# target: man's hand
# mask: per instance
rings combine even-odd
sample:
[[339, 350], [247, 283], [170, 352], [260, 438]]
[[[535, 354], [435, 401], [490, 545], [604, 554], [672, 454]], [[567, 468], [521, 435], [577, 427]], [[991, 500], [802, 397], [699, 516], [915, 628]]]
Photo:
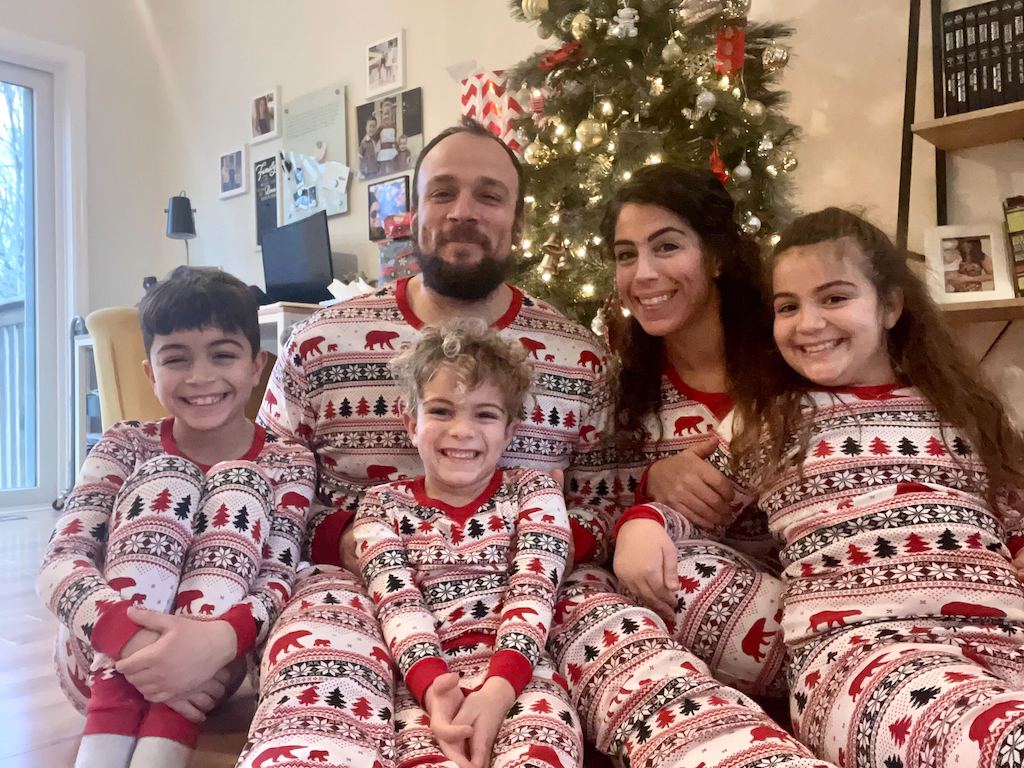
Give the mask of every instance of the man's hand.
[[339, 544], [339, 556], [342, 567], [349, 571], [357, 577], [362, 578], [362, 575], [356, 550], [356, 541], [354, 533], [354, 524], [349, 524], [343, 531]]
[[231, 676], [230, 665], [218, 671], [213, 678], [178, 699], [167, 701], [166, 704], [187, 719], [195, 723], [203, 722], [208, 714], [226, 697], [227, 691], [226, 687]]
[[443, 754], [460, 768], [472, 768], [465, 743], [472, 735], [472, 729], [455, 724], [453, 720], [463, 705], [466, 698], [459, 687], [458, 673], [450, 672], [436, 678], [428, 688], [424, 696], [424, 706], [430, 718], [430, 727]]
[[159, 639], [129, 656], [124, 655], [116, 664], [116, 669], [151, 702], [158, 703], [177, 699], [208, 682], [225, 666], [234, 659], [237, 651], [237, 638], [231, 625], [223, 621], [202, 622], [178, 615], [169, 615], [133, 607], [128, 610], [128, 618], [146, 629], [159, 633]]
[[663, 617], [674, 619], [676, 608], [676, 590], [679, 583], [676, 546], [658, 520], [634, 519], [626, 522], [620, 527], [615, 545], [613, 569], [622, 586], [635, 595], [647, 606]]
[[471, 730], [469, 758], [474, 768], [486, 768], [490, 765], [492, 749], [499, 730], [516, 698], [515, 692], [510, 683], [501, 677], [489, 677], [481, 687], [467, 696], [454, 721], [458, 725], [470, 726]]
[[734, 489], [726, 477], [706, 461], [718, 445], [717, 438], [710, 438], [699, 445], [658, 461], [651, 465], [647, 478], [647, 494], [652, 500], [668, 505], [679, 512], [693, 523], [706, 531], [714, 531], [726, 527], [732, 520], [731, 504], [734, 497]]

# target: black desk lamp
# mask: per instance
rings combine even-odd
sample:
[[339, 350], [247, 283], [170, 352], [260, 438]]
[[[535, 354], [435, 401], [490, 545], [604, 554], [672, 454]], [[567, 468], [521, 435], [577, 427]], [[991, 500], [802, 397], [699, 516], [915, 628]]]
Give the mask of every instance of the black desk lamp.
[[186, 264], [190, 265], [188, 241], [196, 236], [194, 212], [189, 199], [183, 190], [179, 195], [169, 198], [168, 208], [164, 211], [167, 215], [167, 223], [166, 234], [168, 238], [184, 240], [186, 248]]

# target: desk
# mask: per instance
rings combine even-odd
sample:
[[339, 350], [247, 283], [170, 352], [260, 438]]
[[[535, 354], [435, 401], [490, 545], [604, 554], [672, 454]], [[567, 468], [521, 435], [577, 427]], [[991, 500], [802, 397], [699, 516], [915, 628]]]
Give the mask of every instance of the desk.
[[322, 307], [317, 304], [282, 302], [278, 302], [259, 307], [259, 321], [261, 333], [261, 346], [276, 355], [280, 356], [279, 348], [287, 341], [287, 335], [294, 324], [304, 319]]

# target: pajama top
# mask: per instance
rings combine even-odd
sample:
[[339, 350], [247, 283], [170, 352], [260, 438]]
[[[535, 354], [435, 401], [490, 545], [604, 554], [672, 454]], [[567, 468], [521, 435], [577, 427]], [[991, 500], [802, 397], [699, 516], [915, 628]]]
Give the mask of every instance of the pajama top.
[[[1017, 579], [1006, 542], [1020, 549], [1020, 530], [1007, 530], [986, 501], [987, 473], [965, 438], [954, 428], [940, 420], [932, 405], [914, 387], [882, 386], [810, 392], [815, 411], [805, 411], [813, 423], [802, 473], [791, 467], [764, 489], [759, 500], [773, 532], [785, 543], [781, 553], [785, 582], [783, 628], [787, 647], [792, 650], [841, 627], [893, 620], [913, 620], [927, 626], [1004, 621], [1024, 627], [1024, 589]], [[719, 427], [723, 443], [709, 461], [742, 485], [744, 475], [731, 467], [728, 446], [734, 424], [731, 415]]]
[[[420, 458], [409, 440], [399, 410], [400, 393], [387, 364], [404, 347], [418, 341], [423, 324], [407, 300], [408, 277], [373, 293], [324, 308], [296, 326], [271, 376], [259, 419], [271, 432], [298, 440], [313, 450], [318, 462], [318, 497], [323, 504], [314, 515], [310, 557], [315, 563], [339, 565], [339, 540], [368, 487], [422, 473]], [[610, 448], [611, 408], [606, 380], [606, 356], [595, 336], [548, 305], [511, 286], [512, 298], [507, 311], [493, 324], [505, 338], [520, 341], [529, 351], [535, 374], [520, 425], [498, 464], [504, 467], [527, 467], [544, 471], [565, 470], [565, 493], [572, 526], [576, 562], [604, 559], [621, 489], [616, 473], [615, 453]]]
[[372, 488], [365, 496], [357, 513], [354, 531], [363, 575], [377, 607], [383, 635], [410, 690], [422, 705], [425, 692], [436, 677], [449, 672], [445, 654], [457, 654], [459, 648], [477, 644], [494, 647], [486, 677], [499, 676], [510, 682], [518, 697], [528, 682], [548, 637], [555, 594], [567, 561], [570, 529], [561, 489], [548, 475], [532, 470], [497, 470], [486, 489], [473, 501], [459, 508], [427, 496], [423, 477]]
[[[48, 607], [76, 638], [115, 658], [137, 627], [125, 614], [132, 601], [121, 599], [120, 591], [107, 583], [101, 572], [112, 510], [118, 490], [142, 463], [161, 455], [183, 456], [173, 439], [173, 416], [150, 422], [126, 421], [112, 424], [86, 458], [46, 550], [37, 583], [40, 595]], [[315, 466], [310, 452], [299, 444], [273, 436], [257, 425], [251, 447], [239, 460], [254, 463], [270, 482], [274, 501], [272, 529], [263, 532], [263, 559], [249, 596], [220, 617], [232, 625], [238, 638], [238, 655], [243, 655], [264, 639], [290, 593], [314, 488]], [[198, 500], [171, 498], [169, 491], [152, 502], [164, 504], [169, 515], [179, 506], [185, 511]], [[161, 547], [173, 544], [151, 539], [140, 543], [140, 557], [160, 557]], [[216, 517], [201, 524], [217, 527]]]

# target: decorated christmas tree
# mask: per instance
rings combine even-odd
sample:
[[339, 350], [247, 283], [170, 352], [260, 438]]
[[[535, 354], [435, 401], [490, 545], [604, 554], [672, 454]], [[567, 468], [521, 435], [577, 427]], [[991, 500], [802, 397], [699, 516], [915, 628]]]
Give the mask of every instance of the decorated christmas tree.
[[533, 294], [545, 298], [577, 319], [588, 323], [611, 292], [613, 271], [598, 233], [602, 207], [614, 189], [643, 164], [671, 161], [714, 171], [736, 199], [738, 224], [766, 244], [787, 220], [786, 175], [798, 163], [789, 146], [795, 137], [794, 128], [778, 109], [784, 97], [772, 84], [788, 60], [788, 50], [777, 43], [792, 33], [787, 26], [747, 22], [750, 0], [511, 0], [513, 17], [537, 24], [541, 38], [552, 38], [553, 48], [522, 61], [509, 76], [509, 82], [527, 93], [529, 111], [516, 125], [523, 141], [527, 183], [526, 225], [521, 243], [516, 281]]

